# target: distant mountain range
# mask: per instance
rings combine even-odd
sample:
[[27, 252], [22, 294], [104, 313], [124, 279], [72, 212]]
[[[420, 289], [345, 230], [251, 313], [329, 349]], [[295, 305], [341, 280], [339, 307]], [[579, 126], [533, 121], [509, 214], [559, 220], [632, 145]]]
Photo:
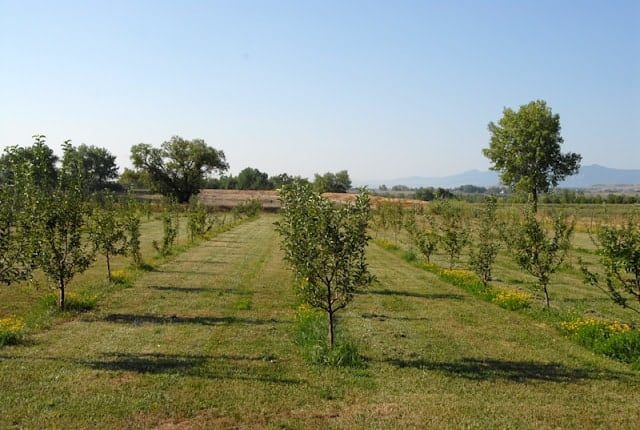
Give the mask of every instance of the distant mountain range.
[[[355, 185], [367, 185], [371, 188], [375, 188], [383, 184], [390, 188], [395, 185], [405, 185], [411, 188], [428, 187], [454, 188], [464, 185], [471, 185], [487, 187], [500, 185], [498, 172], [490, 171], [471, 170], [459, 174], [441, 177], [425, 177], [415, 176], [383, 181], [372, 181], [359, 183]], [[640, 185], [640, 169], [614, 169], [594, 164], [581, 167], [579, 173], [568, 178], [558, 186], [562, 188], [588, 188], [598, 185]]]

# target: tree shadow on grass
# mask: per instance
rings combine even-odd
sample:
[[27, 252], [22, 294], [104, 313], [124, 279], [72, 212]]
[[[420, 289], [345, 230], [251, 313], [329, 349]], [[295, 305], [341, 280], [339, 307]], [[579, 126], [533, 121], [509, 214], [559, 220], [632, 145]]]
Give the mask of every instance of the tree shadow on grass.
[[402, 316], [390, 316], [385, 314], [369, 313], [362, 313], [360, 317], [367, 319], [372, 319], [380, 321], [384, 321], [388, 319], [404, 321], [430, 321], [430, 319], [425, 317], [419, 317], [413, 318]]
[[429, 293], [420, 293], [404, 291], [392, 290], [369, 290], [364, 292], [367, 293], [382, 295], [400, 296], [421, 298], [433, 300], [461, 300], [465, 299], [465, 296], [458, 294], [436, 293], [431, 294]]
[[449, 375], [472, 380], [489, 381], [505, 380], [515, 382], [540, 382], [575, 383], [586, 380], [625, 380], [638, 382], [637, 375], [630, 372], [618, 372], [599, 369], [595, 370], [580, 368], [572, 368], [560, 363], [544, 363], [532, 361], [518, 361], [491, 359], [466, 358], [450, 362], [435, 362], [422, 359], [413, 360], [391, 359], [387, 361], [400, 368], [413, 368], [436, 371]]
[[228, 260], [218, 259], [181, 259], [177, 258], [172, 262], [175, 264], [191, 263], [196, 264], [204, 265], [217, 264], [228, 264], [229, 262]]
[[222, 273], [219, 271], [208, 271], [200, 269], [188, 270], [178, 270], [159, 268], [161, 269], [156, 269], [156, 272], [161, 273], [169, 274], [198, 275], [217, 276]]
[[163, 291], [183, 292], [188, 293], [209, 292], [213, 290], [209, 288], [197, 287], [184, 287], [170, 286], [152, 285], [147, 287], [154, 290]]
[[153, 324], [196, 324], [208, 326], [213, 326], [223, 324], [237, 324], [258, 325], [279, 323], [277, 319], [255, 319], [239, 318], [231, 316], [224, 317], [190, 316], [189, 317], [174, 315], [169, 316], [155, 315], [123, 314], [117, 313], [113, 313], [106, 316], [103, 320], [109, 322], [131, 324], [138, 325], [146, 323]]
[[[271, 382], [286, 384], [300, 384], [301, 380], [268, 374], [269, 368], [263, 369], [254, 366], [243, 364], [245, 357], [226, 356], [214, 357], [203, 355], [154, 353], [105, 353], [103, 359], [93, 360], [78, 360], [77, 363], [97, 370], [134, 372], [144, 374], [168, 374], [201, 377], [211, 379], [226, 379]], [[262, 361], [270, 362], [266, 359], [256, 358]], [[264, 365], [270, 366], [272, 364], [268, 363]], [[265, 373], [261, 374], [262, 369]]]

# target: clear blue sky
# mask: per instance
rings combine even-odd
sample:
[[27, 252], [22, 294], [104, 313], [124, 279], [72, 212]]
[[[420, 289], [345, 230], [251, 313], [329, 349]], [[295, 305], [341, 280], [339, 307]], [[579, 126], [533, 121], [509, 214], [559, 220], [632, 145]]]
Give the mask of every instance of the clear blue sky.
[[503, 1], [304, 1], [134, 1], [54, 1], [0, 0], [0, 147], [32, 144], [32, 134], [44, 134], [56, 152], [65, 139], [109, 149], [121, 167], [130, 166], [130, 146], [143, 142], [158, 146], [173, 135], [200, 139], [225, 152], [233, 174], [250, 165], [272, 175], [285, 172], [304, 176], [347, 169], [355, 181], [413, 176], [440, 176], [490, 167], [481, 151], [489, 142], [488, 123], [499, 119], [505, 106], [516, 108], [535, 99], [544, 99], [561, 119], [564, 150], [583, 154], [583, 165], [596, 163], [616, 168], [640, 168], [640, 1], [507, 0]]

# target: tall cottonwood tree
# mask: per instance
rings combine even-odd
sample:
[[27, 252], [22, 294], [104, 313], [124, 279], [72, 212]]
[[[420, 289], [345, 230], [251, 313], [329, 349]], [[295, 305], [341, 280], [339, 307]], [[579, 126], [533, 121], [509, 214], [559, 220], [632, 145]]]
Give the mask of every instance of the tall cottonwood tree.
[[561, 153], [560, 146], [563, 142], [559, 115], [553, 113], [544, 100], [537, 100], [521, 106], [517, 112], [509, 108], [504, 108], [502, 118], [496, 123], [490, 122], [488, 126], [491, 136], [489, 148], [483, 149], [483, 153], [494, 164], [489, 168], [499, 172], [503, 183], [520, 192], [527, 193], [532, 201], [534, 210], [537, 211], [539, 195], [555, 187], [565, 178], [578, 172], [580, 166], [581, 156], [575, 153]]
[[282, 219], [276, 223], [277, 230], [281, 235], [285, 259], [291, 266], [294, 272], [299, 293], [305, 302], [311, 306], [323, 310], [327, 315], [329, 323], [329, 346], [333, 348], [335, 340], [335, 315], [352, 301], [355, 292], [371, 283], [373, 278], [368, 269], [365, 257], [365, 251], [369, 238], [367, 231], [370, 214], [370, 205], [368, 193], [364, 190], [357, 194], [355, 202], [337, 206], [313, 190], [311, 185], [295, 181], [280, 189], [280, 196], [282, 203]]
[[315, 191], [321, 194], [326, 192], [337, 193], [346, 193], [351, 188], [352, 184], [347, 170], [343, 170], [336, 173], [328, 172], [323, 175], [315, 174], [313, 184]]
[[116, 163], [116, 157], [110, 153], [107, 149], [91, 145], [81, 144], [76, 149], [76, 154], [79, 159], [79, 163], [82, 169], [86, 190], [90, 192], [99, 191], [105, 189], [113, 189], [116, 185], [115, 181], [118, 177], [118, 167]]
[[175, 198], [178, 203], [187, 203], [192, 195], [198, 194], [203, 185], [206, 176], [214, 172], [225, 172], [229, 167], [226, 161], [224, 152], [208, 146], [203, 139], [186, 140], [178, 136], [174, 136], [168, 141], [163, 142], [160, 148], [155, 148], [148, 144], [142, 143], [131, 147], [131, 158], [135, 167], [146, 174], [153, 190], [166, 196]]

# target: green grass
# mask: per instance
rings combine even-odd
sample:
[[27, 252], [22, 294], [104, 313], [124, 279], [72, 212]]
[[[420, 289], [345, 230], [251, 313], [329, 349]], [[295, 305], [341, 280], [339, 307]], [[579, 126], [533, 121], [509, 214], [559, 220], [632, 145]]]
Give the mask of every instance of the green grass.
[[[138, 273], [130, 286], [111, 286], [98, 301], [97, 309], [54, 320], [46, 329], [34, 329], [25, 342], [0, 348], [0, 428], [161, 428], [298, 428], [302, 429], [369, 428], [635, 428], [640, 420], [640, 374], [625, 364], [586, 349], [555, 328], [556, 323], [544, 316], [536, 317], [537, 308], [520, 312], [510, 311], [480, 299], [376, 245], [369, 247], [368, 262], [378, 281], [362, 294], [339, 316], [338, 329], [364, 359], [364, 367], [346, 367], [309, 364], [301, 347], [296, 317], [299, 304], [272, 225], [275, 215], [264, 215], [256, 220], [241, 224], [156, 265], [152, 271]], [[558, 288], [552, 298], [561, 303], [584, 298], [581, 287], [568, 275], [560, 280], [571, 292]], [[2, 315], [20, 315], [15, 309], [30, 309], [19, 289], [1, 291], [6, 302], [15, 297], [20, 306], [1, 305]], [[529, 279], [506, 265], [497, 272], [500, 279]], [[126, 269], [125, 261], [117, 269]]]

